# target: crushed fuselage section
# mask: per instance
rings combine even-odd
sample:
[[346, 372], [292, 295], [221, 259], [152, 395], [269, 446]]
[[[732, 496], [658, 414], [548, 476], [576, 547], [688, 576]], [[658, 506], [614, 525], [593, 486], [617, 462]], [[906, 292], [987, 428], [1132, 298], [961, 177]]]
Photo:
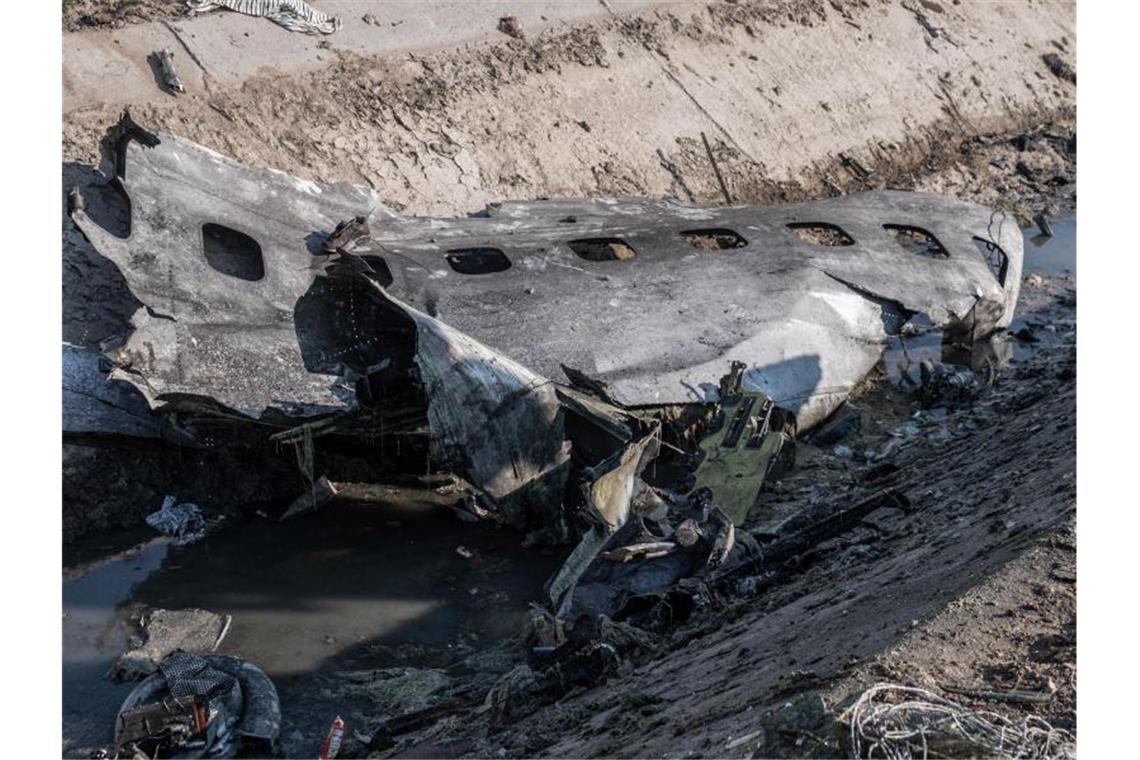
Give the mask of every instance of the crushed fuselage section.
[[[117, 382], [131, 384], [150, 407], [161, 409], [182, 438], [244, 423], [271, 445], [292, 445], [310, 486], [327, 473], [313, 471], [312, 447], [321, 440], [372, 440], [410, 431], [426, 436], [433, 468], [454, 472], [475, 488], [472, 512], [579, 544], [549, 587], [552, 606], [563, 611], [611, 612], [660, 585], [705, 572], [750, 549], [734, 537], [770, 472], [788, 462], [791, 437], [832, 413], [881, 359], [886, 344], [914, 314], [978, 338], [1009, 324], [1018, 295], [1023, 246], [1016, 225], [981, 207], [937, 195], [882, 191], [778, 207], [688, 205], [666, 200], [608, 198], [505, 203], [479, 216], [449, 219], [403, 217], [385, 208], [372, 189], [316, 182], [248, 166], [176, 137], [145, 133], [130, 123], [118, 143], [116, 184], [130, 204], [127, 230], [107, 230], [89, 217], [80, 197], [73, 205], [73, 219], [97, 250], [117, 265], [138, 302], [131, 332], [111, 354]], [[691, 482], [675, 490], [650, 486], [642, 475], [664, 445], [688, 447], [695, 464]], [[118, 411], [69, 415], [77, 428], [98, 423], [100, 434], [159, 435], [140, 415], [137, 396]], [[689, 441], [666, 441], [665, 410], [692, 406], [706, 422]], [[110, 381], [86, 369], [65, 378], [69, 399], [100, 398], [76, 386]]]

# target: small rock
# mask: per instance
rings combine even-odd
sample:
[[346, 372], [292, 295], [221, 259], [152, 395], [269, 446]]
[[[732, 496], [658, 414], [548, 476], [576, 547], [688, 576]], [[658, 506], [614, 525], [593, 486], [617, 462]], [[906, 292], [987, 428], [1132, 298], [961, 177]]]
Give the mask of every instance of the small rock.
[[500, 18], [497, 26], [498, 30], [508, 35], [517, 39], [523, 39], [525, 36], [517, 16], [512, 15]]
[[1076, 73], [1074, 68], [1055, 53], [1048, 53], [1042, 56], [1042, 59], [1054, 75], [1063, 80], [1076, 84]]

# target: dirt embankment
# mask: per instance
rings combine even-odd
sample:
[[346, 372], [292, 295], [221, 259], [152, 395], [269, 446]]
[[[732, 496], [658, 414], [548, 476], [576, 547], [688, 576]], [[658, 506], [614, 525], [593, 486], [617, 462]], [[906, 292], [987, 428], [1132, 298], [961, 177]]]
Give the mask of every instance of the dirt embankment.
[[89, 28], [120, 28], [128, 24], [140, 23], [157, 19], [169, 19], [184, 16], [187, 12], [187, 3], [183, 0], [62, 0], [62, 24], [65, 31], [76, 31]]
[[[734, 201], [765, 202], [893, 183], [953, 160], [959, 142], [976, 134], [1014, 131], [1072, 115], [1075, 84], [1053, 74], [1042, 56], [1052, 53], [1075, 64], [1074, 8], [1068, 2], [972, 4], [783, 0], [776, 2], [720, 2], [701, 6], [673, 5], [554, 28], [523, 40], [501, 37], [457, 50], [383, 58], [364, 58], [340, 52], [326, 69], [303, 76], [268, 70], [232, 90], [211, 82], [207, 67], [205, 88], [176, 99], [165, 96], [134, 107], [136, 121], [181, 135], [247, 162], [280, 168], [306, 177], [371, 184], [392, 206], [414, 213], [465, 213], [502, 199], [566, 195], [643, 194], [709, 201], [722, 198], [702, 138], [706, 135]], [[93, 164], [99, 136], [118, 115], [118, 106], [83, 108], [65, 115], [64, 159]], [[842, 154], [877, 172], [868, 182], [840, 162]]]

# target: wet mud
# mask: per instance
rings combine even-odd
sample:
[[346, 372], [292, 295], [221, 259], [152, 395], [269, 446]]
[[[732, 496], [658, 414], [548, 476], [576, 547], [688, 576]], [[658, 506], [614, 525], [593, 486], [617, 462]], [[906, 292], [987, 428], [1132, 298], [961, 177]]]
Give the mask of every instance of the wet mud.
[[[137, 621], [146, 609], [196, 607], [233, 616], [233, 625], [217, 651], [254, 660], [276, 682], [285, 716], [281, 747], [290, 756], [309, 753], [336, 713], [359, 726], [374, 712], [367, 699], [344, 690], [343, 673], [396, 666], [448, 668], [483, 650], [519, 659], [529, 602], [542, 602], [542, 588], [569, 549], [523, 549], [519, 533], [461, 521], [449, 507], [454, 497], [430, 489], [391, 486], [384, 504], [335, 502], [316, 513], [283, 523], [256, 517], [234, 517], [198, 543], [180, 547], [144, 528], [92, 534], [67, 546], [64, 573], [64, 753], [76, 757], [109, 741], [115, 713], [132, 686], [111, 684], [104, 674], [138, 634]], [[921, 360], [952, 361], [939, 330], [923, 330], [921, 318], [915, 321], [919, 329], [884, 356], [883, 379], [875, 389], [852, 401], [867, 423], [836, 446], [801, 445], [799, 473], [776, 487], [754, 513], [751, 530], [773, 530], [804, 506], [802, 495], [786, 499], [788, 490], [808, 488], [816, 500], [850, 488], [834, 476], [852, 467], [869, 466], [895, 441], [950, 440], [956, 414], [950, 409], [927, 410], [917, 420], [911, 392]], [[1075, 214], [1053, 220], [1054, 238], [1033, 244], [1036, 228], [1025, 229], [1027, 257], [1021, 302], [1011, 329], [999, 339], [1010, 347], [1006, 373], [1016, 380], [1019, 365], [1032, 365], [1041, 353], [1063, 351], [1075, 331]]]
[[110, 742], [116, 712], [132, 686], [111, 684], [104, 676], [137, 632], [136, 622], [145, 609], [199, 608], [233, 616], [233, 624], [217, 651], [255, 661], [273, 680], [282, 699], [284, 745], [303, 755], [337, 713], [348, 719], [368, 704], [333, 697], [339, 672], [407, 665], [408, 652], [419, 653], [438, 665], [512, 638], [523, 628], [529, 601], [540, 601], [542, 585], [562, 561], [557, 552], [520, 548], [517, 533], [460, 521], [447, 506], [448, 500], [430, 490], [393, 489], [391, 504], [333, 503], [318, 513], [281, 523], [257, 519], [237, 520], [199, 542], [182, 547], [141, 534], [142, 543], [124, 552], [108, 546], [107, 536], [93, 536], [69, 548], [64, 583], [64, 751], [69, 756], [85, 756], [85, 750]]

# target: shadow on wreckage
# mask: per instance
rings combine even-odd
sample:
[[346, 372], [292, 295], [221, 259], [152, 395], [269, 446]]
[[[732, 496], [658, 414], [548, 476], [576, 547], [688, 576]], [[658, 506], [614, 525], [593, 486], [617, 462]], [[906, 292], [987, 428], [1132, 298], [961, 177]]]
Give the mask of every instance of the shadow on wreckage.
[[[504, 203], [468, 219], [398, 217], [368, 188], [317, 183], [247, 166], [179, 138], [148, 133], [125, 116], [113, 134], [116, 174], [110, 186], [127, 201], [128, 224], [79, 192], [70, 197], [73, 221], [98, 252], [116, 264], [138, 304], [130, 334], [104, 353], [64, 346], [86, 371], [65, 376], [65, 435], [155, 438], [224, 451], [235, 442], [253, 451], [291, 447], [308, 482], [382, 478], [414, 450], [424, 469], [452, 471], [470, 486], [460, 507], [474, 516], [528, 530], [528, 543], [576, 544], [548, 585], [553, 624], [539, 648], [548, 653], [567, 642], [566, 628], [576, 619], [678, 617], [719, 577], [780, 554], [735, 528], [744, 522], [765, 478], [790, 462], [792, 437], [826, 419], [879, 362], [885, 345], [915, 315], [976, 342], [1009, 324], [1017, 300], [1022, 258], [1021, 231], [997, 212], [941, 196], [883, 190], [782, 207], [696, 206], [665, 200], [611, 198]], [[906, 506], [898, 494], [882, 493], [850, 510]], [[393, 442], [400, 453], [377, 466], [370, 458]], [[659, 455], [673, 479], [645, 475]], [[925, 244], [897, 239], [900, 228]], [[812, 529], [825, 534], [844, 520]]]

